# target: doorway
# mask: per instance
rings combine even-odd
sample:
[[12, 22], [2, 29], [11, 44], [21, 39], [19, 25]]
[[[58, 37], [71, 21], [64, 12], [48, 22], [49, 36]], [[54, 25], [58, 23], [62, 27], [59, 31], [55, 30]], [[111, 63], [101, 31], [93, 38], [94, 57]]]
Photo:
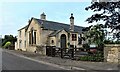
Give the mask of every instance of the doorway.
[[66, 48], [66, 35], [64, 34], [62, 34], [60, 39], [61, 41], [61, 48]]

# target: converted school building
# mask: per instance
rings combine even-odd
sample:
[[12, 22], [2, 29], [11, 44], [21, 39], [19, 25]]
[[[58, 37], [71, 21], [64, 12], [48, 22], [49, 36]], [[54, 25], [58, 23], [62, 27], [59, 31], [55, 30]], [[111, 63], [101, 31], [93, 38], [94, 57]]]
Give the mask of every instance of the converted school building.
[[28, 25], [18, 30], [18, 37], [17, 41], [15, 45], [15, 49], [17, 50], [18, 49], [22, 49], [20, 50], [34, 52], [36, 51], [36, 46], [54, 46], [62, 48], [69, 48], [70, 46], [79, 47], [82, 42], [80, 38], [82, 31], [82, 30], [84, 27], [74, 25], [74, 18], [72, 13], [71, 12], [70, 20], [70, 24], [66, 24], [58, 22], [50, 21], [46, 19], [46, 17], [45, 13], [43, 13], [40, 15], [40, 19], [34, 18], [32, 17], [30, 21], [29, 20]]

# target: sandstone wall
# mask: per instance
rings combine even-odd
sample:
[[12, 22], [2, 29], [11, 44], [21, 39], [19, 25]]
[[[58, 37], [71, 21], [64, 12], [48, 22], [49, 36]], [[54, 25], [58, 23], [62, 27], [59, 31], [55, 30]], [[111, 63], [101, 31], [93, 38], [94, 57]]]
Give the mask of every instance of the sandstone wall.
[[120, 45], [116, 44], [112, 44], [108, 45], [105, 45], [104, 52], [104, 57], [105, 61], [110, 62], [116, 63], [120, 63]]

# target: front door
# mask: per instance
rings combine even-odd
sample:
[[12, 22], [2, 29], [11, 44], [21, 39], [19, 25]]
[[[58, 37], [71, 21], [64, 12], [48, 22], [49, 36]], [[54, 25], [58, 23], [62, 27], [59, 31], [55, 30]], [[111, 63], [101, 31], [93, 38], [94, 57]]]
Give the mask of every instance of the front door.
[[66, 36], [67, 35], [63, 34], [61, 36], [61, 48], [66, 48]]

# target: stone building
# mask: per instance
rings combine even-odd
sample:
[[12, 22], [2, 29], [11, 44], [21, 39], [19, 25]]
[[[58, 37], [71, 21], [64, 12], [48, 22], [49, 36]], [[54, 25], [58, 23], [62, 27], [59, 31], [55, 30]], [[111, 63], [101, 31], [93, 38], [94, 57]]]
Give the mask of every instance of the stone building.
[[45, 13], [43, 13], [40, 15], [40, 19], [34, 18], [32, 16], [31, 21], [30, 19], [28, 25], [18, 30], [18, 37], [15, 48], [16, 50], [21, 49], [21, 50], [35, 52], [36, 50], [36, 46], [55, 46], [61, 48], [69, 48], [71, 46], [75, 47], [79, 47], [79, 46], [81, 43], [80, 39], [80, 35], [82, 32], [82, 30], [84, 27], [74, 25], [74, 18], [72, 13], [71, 12], [70, 20], [70, 24], [66, 24], [58, 22], [50, 21], [46, 20], [46, 16]]

